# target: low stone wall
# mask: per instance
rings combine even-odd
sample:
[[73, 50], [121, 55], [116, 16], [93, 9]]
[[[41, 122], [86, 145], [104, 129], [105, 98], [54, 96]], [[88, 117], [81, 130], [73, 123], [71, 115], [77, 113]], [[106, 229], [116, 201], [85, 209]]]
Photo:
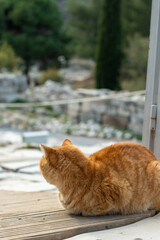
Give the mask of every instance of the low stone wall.
[[69, 105], [68, 106], [67, 112], [70, 119], [77, 121], [81, 121], [85, 122], [91, 119], [94, 121], [98, 123], [105, 124], [112, 126], [116, 126], [120, 128], [126, 128], [136, 133], [142, 133], [143, 123], [143, 116], [144, 108], [145, 96], [137, 93], [137, 94], [131, 97], [115, 98], [115, 97], [108, 99], [100, 101], [71, 104]]
[[[125, 92], [126, 91], [117, 92], [106, 89], [102, 89], [98, 90], [94, 89], [81, 89], [73, 90], [69, 85], [65, 85], [51, 81], [46, 81], [45, 85], [34, 88], [32, 91], [28, 90], [25, 97], [30, 101], [49, 101], [53, 102], [57, 100], [64, 100], [64, 105], [56, 105], [53, 107], [54, 111], [61, 115], [62, 114], [66, 114], [70, 120], [74, 120], [76, 122], [86, 122], [90, 119], [96, 123], [104, 124], [112, 126], [116, 126], [120, 128], [126, 128], [136, 133], [142, 134], [144, 105], [145, 99], [144, 91], [138, 91], [133, 93]], [[102, 100], [88, 102], [76, 103], [71, 104], [67, 104], [67, 100], [74, 99], [88, 98], [96, 97]], [[101, 99], [101, 98], [106, 97], [107, 95], [107, 99]]]
[[[96, 123], [113, 126], [117, 126], [117, 127], [130, 130], [136, 133], [142, 134], [144, 105], [145, 99], [144, 91], [138, 91], [133, 93], [125, 92], [126, 91], [117, 92], [105, 89], [95, 90], [97, 89], [81, 89], [73, 90], [70, 85], [66, 85], [58, 83], [49, 80], [42, 86], [38, 86], [28, 90], [22, 94], [22, 97], [28, 101], [33, 102], [49, 102], [51, 109], [55, 101], [60, 100], [64, 101], [64, 104], [58, 105], [54, 105], [53, 108], [56, 114], [60, 115], [64, 114], [68, 116], [69, 120], [72, 120], [76, 122], [86, 122], [90, 119]], [[99, 100], [96, 100], [88, 102], [74, 103], [67, 103], [68, 100], [84, 99], [90, 97], [88, 98], [95, 97]], [[46, 109], [37, 109], [36, 111], [37, 115], [41, 114], [45, 115]]]
[[27, 81], [25, 76], [22, 76], [11, 73], [0, 73], [0, 102], [11, 102], [15, 100], [19, 97], [19, 93], [20, 93], [24, 92], [27, 88]]

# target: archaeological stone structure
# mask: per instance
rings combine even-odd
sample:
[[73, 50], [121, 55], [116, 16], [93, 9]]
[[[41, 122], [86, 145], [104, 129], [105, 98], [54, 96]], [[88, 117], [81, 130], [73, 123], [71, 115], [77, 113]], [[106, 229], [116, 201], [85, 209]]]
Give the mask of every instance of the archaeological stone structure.
[[11, 73], [0, 73], [0, 102], [11, 102], [18, 98], [18, 94], [24, 92], [27, 88], [27, 84], [26, 77], [24, 76], [18, 75]]

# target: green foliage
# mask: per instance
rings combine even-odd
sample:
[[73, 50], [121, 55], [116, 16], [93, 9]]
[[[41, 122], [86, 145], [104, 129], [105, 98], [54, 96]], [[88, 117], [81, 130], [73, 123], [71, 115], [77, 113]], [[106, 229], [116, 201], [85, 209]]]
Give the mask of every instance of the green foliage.
[[49, 69], [45, 71], [41, 74], [40, 80], [40, 84], [44, 84], [47, 80], [52, 80], [56, 82], [62, 82], [63, 79], [58, 70], [54, 68], [50, 68], [52, 69]]
[[134, 0], [126, 1], [128, 0], [123, 0], [122, 10], [122, 14], [124, 38], [123, 44], [124, 50], [124, 57], [121, 70], [121, 83], [122, 89], [134, 91], [137, 90], [145, 89], [146, 68], [147, 64], [148, 51], [148, 47], [149, 43], [148, 40], [150, 24], [151, 4], [152, 0]]
[[10, 44], [12, 45], [16, 52], [23, 60], [25, 64], [24, 72], [27, 74], [30, 67], [33, 63], [38, 61], [41, 65], [45, 64], [49, 61], [56, 60], [59, 55], [65, 55], [65, 50], [64, 46], [68, 39], [66, 35], [62, 29], [62, 21], [60, 13], [58, 8], [54, 0], [36, 0], [32, 1], [20, 0], [0, 0], [1, 9], [0, 10], [0, 34], [1, 38], [6, 40]]
[[8, 71], [11, 72], [17, 70], [18, 68], [19, 63], [20, 59], [16, 56], [15, 52], [11, 46], [6, 43], [8, 42], [3, 42], [0, 46], [0, 70], [2, 71], [3, 69]]
[[0, 119], [0, 124], [2, 124], [4, 119], [4, 118], [1, 114]]
[[31, 147], [31, 145], [28, 141], [24, 147], [24, 149], [30, 149]]
[[95, 56], [95, 49], [97, 42], [97, 38], [98, 22], [100, 11], [102, 0], [95, 1], [95, 0], [78, 1], [72, 0], [68, 0], [68, 20], [70, 35], [71, 36], [73, 40], [69, 46], [70, 51], [80, 57], [89, 58], [94, 58]]
[[151, 4], [152, 0], [140, 0], [142, 1], [136, 0], [123, 0], [122, 3], [122, 13], [123, 19], [122, 17], [123, 23], [123, 27], [125, 36], [132, 35], [133, 35], [136, 33], [138, 33], [145, 37], [149, 35], [150, 21], [151, 8]]
[[29, 101], [24, 99], [17, 99], [11, 102], [9, 103], [29, 103]]
[[121, 1], [113, 0], [112, 1], [108, 0], [104, 0], [103, 2], [101, 15], [99, 29], [98, 44], [97, 48], [96, 65], [96, 87], [99, 88], [107, 88], [116, 90], [120, 88], [119, 79], [120, 69], [122, 54], [122, 44], [121, 21]]
[[48, 117], [57, 118], [59, 118], [60, 114], [57, 112], [53, 110], [51, 111], [47, 111], [46, 114]]
[[45, 106], [43, 106], [43, 108], [49, 111], [53, 111], [53, 107], [49, 105]]
[[136, 78], [131, 80], [132, 79], [122, 79], [121, 82], [121, 88], [124, 90], [131, 91], [135, 91], [144, 90], [146, 86], [146, 82], [144, 78], [140, 77]]
[[[100, 11], [102, 3], [102, 0], [97, 1], [93, 0], [78, 1], [72, 0], [67, 0], [68, 8], [68, 16], [69, 20], [68, 22], [69, 26], [68, 27], [68, 31], [70, 31], [70, 34], [73, 39], [69, 47], [71, 52], [79, 56], [79, 57], [83, 57], [94, 58], [95, 54], [95, 50], [97, 42], [97, 37], [98, 23], [100, 15]], [[129, 0], [122, 0], [122, 21], [124, 36], [128, 37], [128, 35], [133, 35], [137, 32], [143, 36], [149, 36], [150, 19], [151, 5], [151, 0], [133, 0], [127, 1]]]
[[136, 34], [133, 36], [128, 38], [128, 44], [125, 48], [124, 50], [125, 54], [125, 58], [124, 58], [121, 71], [121, 75], [122, 87], [123, 89], [132, 90], [144, 89], [145, 87], [146, 70], [147, 66], [148, 53], [148, 49], [149, 41], [148, 37], [143, 37], [138, 34]]
[[[20, 108], [15, 106], [16, 105], [15, 104], [24, 103], [28, 103], [28, 100], [22, 99], [17, 99], [15, 100], [11, 102], [10, 101], [10, 106], [7, 107], [6, 108], [6, 109], [14, 111], [17, 110], [19, 111]], [[14, 105], [14, 106], [11, 106], [13, 103]], [[23, 108], [23, 107], [22, 106], [22, 108]]]
[[34, 113], [28, 113], [27, 116], [32, 119], [38, 119], [38, 116]]
[[[146, 58], [142, 57], [148, 53], [148, 49], [146, 45], [145, 37], [148, 37], [149, 33], [150, 22], [151, 4], [152, 0], [129, 0], [122, 0], [121, 3], [122, 13], [121, 17], [122, 21], [122, 31], [123, 33], [122, 46], [124, 50], [124, 60], [122, 63], [122, 71], [121, 77], [122, 83], [122, 87], [129, 89], [143, 89], [145, 85], [145, 78], [146, 68], [141, 65], [142, 64], [146, 67]], [[72, 0], [68, 0], [68, 5], [69, 25], [70, 33], [73, 39], [70, 45], [70, 49], [72, 53], [82, 57], [94, 58], [97, 41], [96, 37], [97, 33], [98, 20], [100, 16], [100, 11], [102, 0], [98, 1], [90, 0], [78, 1]], [[137, 59], [135, 62], [135, 57], [132, 56], [131, 52], [134, 53], [133, 46], [134, 44], [134, 48], [138, 49], [140, 44], [138, 39], [142, 36], [144, 39], [144, 46], [142, 46], [142, 55], [141, 57], [137, 49], [135, 54], [137, 54]], [[115, 13], [113, 12], [110, 14], [115, 18]], [[139, 63], [139, 56], [140, 58], [140, 66]], [[108, 68], [112, 67], [111, 64]], [[103, 54], [106, 54], [105, 50]], [[108, 53], [106, 57], [109, 57]], [[141, 70], [141, 76], [139, 73]], [[106, 40], [108, 37], [106, 35]]]
[[69, 135], [73, 134], [72, 133], [72, 129], [71, 128], [67, 128], [65, 133]]
[[24, 145], [25, 146], [21, 148], [24, 149], [36, 149], [40, 151], [41, 151], [40, 147], [35, 145], [28, 142]]

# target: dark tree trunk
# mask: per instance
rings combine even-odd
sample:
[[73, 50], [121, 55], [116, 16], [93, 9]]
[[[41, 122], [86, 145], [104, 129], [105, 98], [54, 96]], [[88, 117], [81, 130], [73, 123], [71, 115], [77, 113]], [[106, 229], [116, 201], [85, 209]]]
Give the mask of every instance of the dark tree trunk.
[[99, 88], [108, 88], [113, 90], [117, 90], [120, 89], [120, 85], [119, 80], [120, 71], [122, 55], [122, 42], [121, 19], [121, 0], [103, 0], [102, 9], [100, 20], [98, 39], [97, 51], [96, 58], [96, 71], [95, 75], [96, 81], [96, 87]]

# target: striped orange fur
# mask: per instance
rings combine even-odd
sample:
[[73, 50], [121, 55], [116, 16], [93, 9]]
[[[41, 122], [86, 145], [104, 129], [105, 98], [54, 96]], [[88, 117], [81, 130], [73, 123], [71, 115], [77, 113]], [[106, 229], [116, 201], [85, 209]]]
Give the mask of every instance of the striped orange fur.
[[66, 139], [60, 147], [52, 148], [42, 145], [41, 147], [45, 153], [40, 162], [40, 168], [43, 175], [47, 182], [56, 186], [59, 190], [59, 198], [62, 204], [70, 213], [77, 214], [81, 214], [85, 216], [90, 215], [99, 215], [116, 213], [127, 214], [148, 211], [146, 210], [160, 208], [160, 164], [152, 152], [142, 145], [128, 142], [116, 143], [97, 152], [88, 157], [81, 152], [77, 147], [72, 144], [70, 140]]

